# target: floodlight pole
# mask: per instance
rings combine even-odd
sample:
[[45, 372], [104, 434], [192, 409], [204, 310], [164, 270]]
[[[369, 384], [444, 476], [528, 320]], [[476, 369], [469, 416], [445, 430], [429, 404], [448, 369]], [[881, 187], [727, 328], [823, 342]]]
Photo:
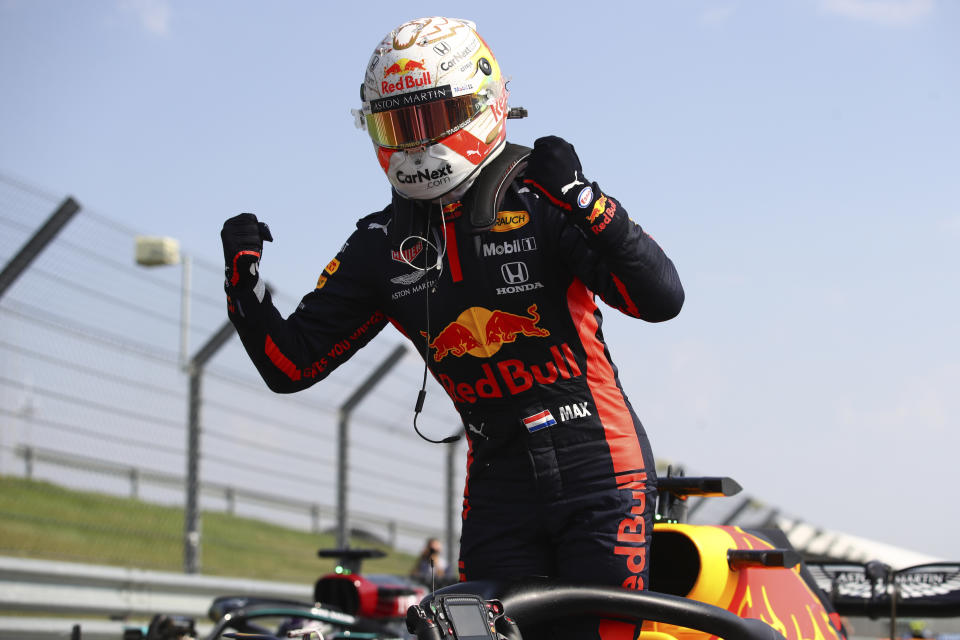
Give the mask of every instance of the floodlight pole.
[[191, 284], [191, 259], [189, 255], [184, 254], [181, 258], [181, 308], [180, 349], [180, 365], [185, 368], [188, 366], [189, 346], [190, 300]]
[[142, 266], [152, 267], [176, 264], [181, 264], [180, 342], [179, 359], [178, 364], [185, 372], [189, 365], [189, 335], [191, 284], [191, 257], [180, 252], [179, 243], [176, 239], [164, 237], [136, 236], [136, 263]]
[[382, 378], [393, 368], [406, 352], [406, 346], [401, 342], [383, 361], [354, 391], [339, 408], [337, 479], [337, 546], [341, 549], [349, 548], [349, 532], [347, 506], [348, 481], [347, 477], [348, 461], [348, 438], [347, 433], [351, 414], [356, 407]]

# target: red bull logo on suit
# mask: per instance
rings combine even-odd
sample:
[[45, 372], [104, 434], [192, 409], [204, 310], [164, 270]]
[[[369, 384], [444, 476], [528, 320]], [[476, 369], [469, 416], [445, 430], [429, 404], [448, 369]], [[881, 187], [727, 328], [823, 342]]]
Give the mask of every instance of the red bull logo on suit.
[[520, 334], [527, 337], [545, 337], [550, 335], [549, 331], [538, 326], [541, 317], [537, 312], [537, 304], [532, 304], [527, 310], [528, 315], [520, 315], [500, 310], [491, 311], [482, 307], [471, 307], [462, 312], [456, 319], [431, 338], [423, 331], [421, 335], [428, 339], [430, 348], [434, 350], [433, 357], [434, 361], [439, 362], [449, 355], [460, 357], [467, 354], [477, 357], [485, 358], [494, 355], [504, 343], [513, 343]]
[[[498, 352], [503, 344], [515, 342], [519, 337], [540, 338], [550, 336], [550, 331], [539, 326], [540, 316], [535, 303], [527, 308], [527, 315], [476, 307], [468, 308], [432, 338], [421, 331], [433, 352], [432, 359], [438, 363], [448, 356], [461, 357], [468, 355], [479, 358], [489, 358]], [[537, 384], [551, 384], [559, 380], [580, 377], [582, 373], [569, 346], [565, 343], [548, 347], [548, 361], [540, 364], [530, 364], [518, 359], [510, 359], [481, 364], [481, 376], [475, 381], [454, 381], [448, 374], [438, 373], [439, 381], [455, 403], [475, 403], [478, 398], [495, 398], [522, 393]]]

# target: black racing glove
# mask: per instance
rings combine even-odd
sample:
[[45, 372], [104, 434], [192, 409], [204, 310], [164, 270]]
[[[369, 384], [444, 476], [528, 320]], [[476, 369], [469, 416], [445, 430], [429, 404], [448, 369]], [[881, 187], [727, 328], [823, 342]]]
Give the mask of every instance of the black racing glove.
[[524, 182], [542, 191], [553, 204], [568, 212], [575, 212], [592, 206], [595, 200], [600, 194], [598, 189], [586, 179], [582, 172], [582, 167], [573, 145], [557, 136], [548, 136], [537, 139], [527, 161]]
[[253, 213], [242, 213], [225, 221], [221, 233], [225, 263], [225, 287], [229, 290], [251, 290], [257, 285], [259, 278], [258, 271], [264, 240], [273, 241], [272, 235], [266, 223], [259, 222]]
[[626, 213], [615, 199], [602, 193], [598, 184], [587, 180], [583, 175], [581, 165], [573, 145], [556, 136], [549, 136], [536, 140], [525, 170], [524, 182], [538, 189], [555, 205], [569, 214], [573, 222], [582, 229], [588, 238], [594, 238], [603, 245], [613, 247], [618, 244], [630, 223]]

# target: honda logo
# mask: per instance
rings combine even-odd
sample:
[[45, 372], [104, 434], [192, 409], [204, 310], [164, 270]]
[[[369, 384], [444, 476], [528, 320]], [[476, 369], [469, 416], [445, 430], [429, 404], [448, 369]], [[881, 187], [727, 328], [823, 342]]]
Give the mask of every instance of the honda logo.
[[529, 278], [528, 269], [524, 262], [510, 262], [502, 265], [501, 270], [502, 276], [505, 282], [510, 285], [514, 285], [526, 282]]

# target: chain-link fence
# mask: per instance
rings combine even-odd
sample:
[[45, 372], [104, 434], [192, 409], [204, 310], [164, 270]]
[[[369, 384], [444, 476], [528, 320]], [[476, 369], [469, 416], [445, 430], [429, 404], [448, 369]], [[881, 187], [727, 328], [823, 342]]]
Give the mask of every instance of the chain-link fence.
[[[6, 482], [44, 479], [51, 495], [65, 487], [122, 497], [125, 509], [168, 504], [172, 525], [126, 517], [128, 532], [91, 515], [96, 509], [70, 508], [55, 500], [46, 506], [33, 493], [6, 491], [2, 509], [5, 531], [23, 530], [21, 535], [0, 535], [0, 552], [86, 561], [82, 545], [71, 545], [66, 534], [61, 548], [32, 548], [29, 522], [64, 532], [85, 529], [110, 540], [115, 562], [180, 570], [179, 561], [151, 560], [144, 551], [161, 542], [180, 544], [187, 444], [188, 382], [179, 348], [184, 339], [193, 354], [226, 322], [221, 267], [192, 258], [187, 279], [183, 265], [149, 268], [134, 264], [135, 229], [83, 207], [0, 299], [0, 473]], [[403, 339], [388, 330], [326, 380], [306, 393], [280, 397], [267, 390], [234, 335], [204, 368], [199, 453], [200, 509], [255, 518], [310, 532], [336, 530], [338, 408]], [[458, 508], [465, 464], [462, 445], [430, 446], [416, 438], [410, 427], [412, 404], [408, 381], [422, 375], [422, 365], [413, 353], [398, 362], [351, 416], [347, 495], [350, 527], [390, 546], [415, 552], [427, 535], [458, 537], [458, 519], [449, 527], [450, 507]], [[7, 264], [65, 198], [0, 175], [0, 266]], [[422, 414], [421, 425], [435, 433], [451, 433], [459, 424], [455, 412], [436, 403]], [[297, 299], [274, 291], [279, 308], [293, 310]], [[182, 300], [188, 301], [189, 321], [184, 323]]]

